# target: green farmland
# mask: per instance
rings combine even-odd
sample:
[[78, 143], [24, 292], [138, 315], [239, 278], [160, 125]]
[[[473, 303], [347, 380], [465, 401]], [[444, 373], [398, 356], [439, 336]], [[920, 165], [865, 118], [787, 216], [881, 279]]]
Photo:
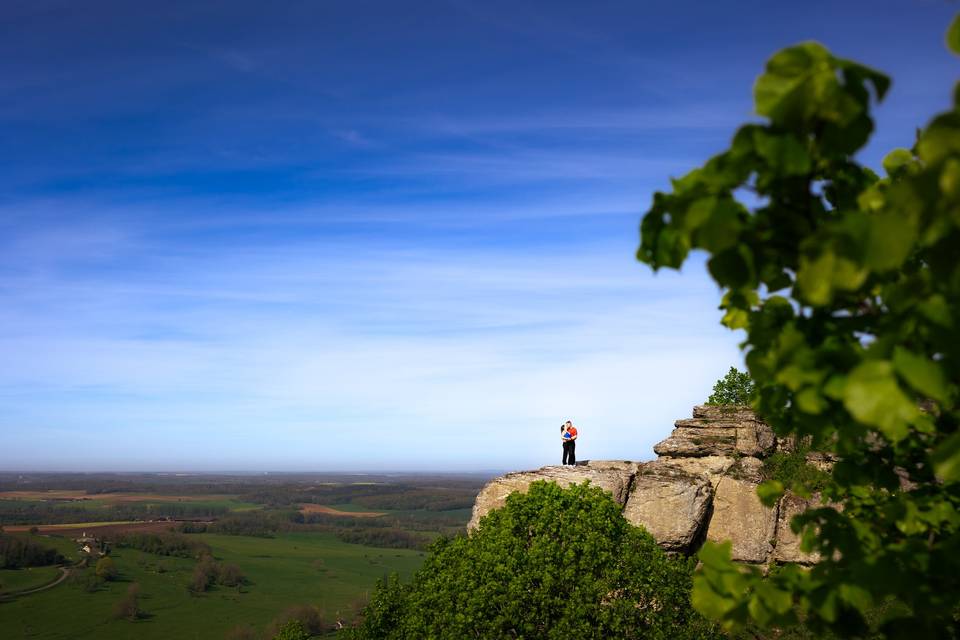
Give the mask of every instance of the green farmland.
[[[384, 549], [344, 543], [327, 533], [298, 532], [280, 534], [273, 538], [200, 534], [191, 537], [207, 542], [217, 559], [239, 565], [249, 582], [239, 589], [218, 586], [205, 593], [193, 596], [186, 588], [196, 562], [190, 559], [159, 556], [127, 548], [118, 549], [111, 555], [119, 568], [120, 578], [89, 593], [71, 580], [51, 589], [0, 603], [0, 625], [5, 640], [36, 639], [218, 639], [238, 624], [249, 624], [261, 629], [291, 604], [315, 604], [329, 621], [369, 591], [378, 578], [393, 571], [408, 577], [423, 561], [423, 552], [401, 549]], [[140, 585], [142, 618], [134, 622], [113, 619], [113, 608], [134, 581]]]
[[60, 569], [55, 566], [44, 566], [19, 569], [6, 569], [0, 570], [0, 594], [27, 590], [39, 587], [52, 582], [60, 576]]

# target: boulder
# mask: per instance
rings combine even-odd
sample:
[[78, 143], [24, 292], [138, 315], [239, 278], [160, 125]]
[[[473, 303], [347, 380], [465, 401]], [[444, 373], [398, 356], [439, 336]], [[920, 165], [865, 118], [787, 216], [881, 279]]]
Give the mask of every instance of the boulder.
[[588, 480], [594, 485], [608, 491], [619, 505], [625, 504], [633, 475], [632, 470], [620, 468], [598, 466], [600, 461], [592, 461], [591, 465], [581, 465], [567, 466], [559, 465], [542, 467], [538, 470], [506, 474], [489, 482], [480, 492], [476, 500], [467, 530], [471, 530], [478, 526], [480, 519], [489, 512], [504, 505], [508, 495], [514, 492], [525, 492], [531, 483], [539, 480], [552, 481], [564, 487], [573, 484], [579, 484]]
[[733, 461], [725, 473], [725, 476], [758, 484], [763, 481], [762, 473], [762, 461], [756, 458], [750, 457], [743, 457]]
[[704, 421], [690, 420], [677, 421], [677, 426], [668, 438], [656, 444], [653, 449], [659, 456], [676, 457], [732, 456], [737, 450], [737, 431], [735, 423], [727, 423], [715, 424]]
[[744, 410], [726, 415], [707, 413], [721, 417], [695, 417], [691, 419], [682, 419], [675, 422], [675, 428], [669, 437], [654, 446], [654, 452], [661, 456], [672, 457], [733, 456], [756, 456], [763, 457], [775, 451], [776, 439], [771, 428], [763, 422], [756, 419], [753, 413]]
[[714, 489], [722, 476], [726, 473], [735, 462], [734, 458], [723, 456], [704, 456], [700, 457], [661, 458], [659, 462], [669, 465], [684, 472], [689, 475], [699, 475], [710, 479]]
[[631, 475], [635, 474], [642, 463], [632, 461], [620, 460], [586, 460], [576, 462], [577, 466], [585, 466], [592, 469], [603, 470], [607, 470], [611, 469], [618, 470]]
[[706, 536], [708, 540], [717, 542], [732, 541], [732, 558], [736, 561], [754, 563], [761, 563], [767, 560], [773, 548], [772, 542], [776, 531], [776, 509], [764, 506], [756, 494], [757, 482], [725, 475], [718, 484], [713, 498], [713, 510]]
[[814, 495], [812, 499], [805, 499], [788, 492], [780, 501], [777, 525], [776, 545], [773, 556], [776, 561], [784, 563], [812, 564], [818, 561], [820, 554], [803, 552], [800, 548], [801, 536], [792, 531], [790, 523], [794, 516], [805, 511], [810, 507], [820, 505], [819, 495]]
[[698, 405], [693, 408], [693, 417], [697, 419], [726, 421], [737, 422], [758, 419], [755, 413], [749, 406], [729, 405]]
[[764, 422], [755, 419], [742, 421], [737, 428], [737, 452], [744, 456], [755, 456], [764, 457], [773, 453], [775, 449], [776, 439], [772, 429]]
[[690, 551], [705, 523], [713, 494], [713, 489], [707, 475], [691, 474], [673, 465], [659, 461], [655, 461], [641, 465], [636, 475], [623, 512], [624, 517], [633, 524], [644, 527], [664, 549], [672, 551]]

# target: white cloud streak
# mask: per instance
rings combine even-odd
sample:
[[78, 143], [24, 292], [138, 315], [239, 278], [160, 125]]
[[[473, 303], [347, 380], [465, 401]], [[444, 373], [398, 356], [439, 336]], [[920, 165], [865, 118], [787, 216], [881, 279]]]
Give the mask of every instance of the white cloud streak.
[[[46, 452], [64, 428], [73, 433], [95, 430], [111, 441], [110, 464], [207, 468], [355, 469], [360, 467], [460, 469], [495, 468], [551, 462], [556, 456], [553, 425], [568, 416], [584, 424], [583, 457], [646, 457], [653, 443], [667, 434], [672, 418], [682, 417], [736, 355], [733, 338], [716, 327], [714, 288], [703, 278], [655, 277], [629, 259], [629, 246], [582, 246], [572, 250], [530, 249], [525, 255], [498, 248], [445, 247], [437, 242], [408, 247], [393, 241], [354, 243], [317, 240], [280, 248], [256, 245], [189, 252], [152, 246], [149, 255], [120, 273], [102, 268], [106, 247], [125, 260], [150, 241], [131, 232], [86, 230], [73, 245], [45, 233], [31, 238], [50, 259], [32, 274], [7, 274], [0, 281], [7, 302], [0, 311], [0, 358], [13, 365], [0, 370], [0, 389], [8, 409], [0, 427], [13, 435], [0, 458], [0, 467], [23, 464], [38, 447]], [[96, 444], [81, 441], [70, 447], [70, 464], [107, 465]], [[43, 459], [52, 467], [69, 463], [55, 456]], [[264, 447], [265, 432], [274, 444]]]

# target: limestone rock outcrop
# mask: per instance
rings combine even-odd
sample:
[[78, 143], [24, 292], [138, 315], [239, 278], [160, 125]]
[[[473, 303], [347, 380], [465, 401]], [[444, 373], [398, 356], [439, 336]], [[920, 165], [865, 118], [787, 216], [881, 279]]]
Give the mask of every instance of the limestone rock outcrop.
[[736, 561], [753, 563], [780, 562], [813, 563], [817, 558], [801, 551], [799, 537], [790, 530], [790, 518], [815, 503], [788, 494], [774, 507], [763, 506], [756, 494], [763, 458], [791, 444], [778, 442], [771, 428], [746, 407], [696, 406], [691, 419], [677, 420], [671, 435], [653, 447], [659, 459], [642, 463], [627, 461], [586, 461], [573, 466], [549, 466], [536, 470], [506, 474], [488, 483], [477, 496], [468, 530], [474, 530], [487, 513], [504, 505], [510, 492], [526, 490], [532, 482], [539, 480], [555, 481], [563, 486], [587, 480], [609, 492], [615, 501], [623, 507], [623, 515], [629, 522], [644, 527], [665, 550], [693, 554], [705, 540], [732, 541], [732, 555]]
[[758, 483], [731, 477], [724, 477], [719, 481], [713, 505], [713, 512], [707, 532], [707, 539], [715, 542], [732, 541], [732, 557], [743, 562], [761, 563], [766, 561], [774, 548], [775, 532], [777, 521], [777, 510], [763, 505], [756, 493]]
[[510, 473], [495, 479], [486, 485], [477, 497], [468, 529], [475, 527], [481, 517], [490, 511], [502, 507], [506, 502], [507, 496], [514, 492], [525, 492], [531, 483], [538, 480], [552, 481], [562, 486], [581, 483], [588, 480], [594, 485], [608, 491], [619, 505], [625, 504], [630, 487], [637, 465], [626, 461], [619, 466], [613, 460], [604, 466], [599, 466], [595, 463], [572, 466], [559, 465], [543, 467], [539, 470]]
[[625, 505], [623, 515], [632, 524], [643, 526], [666, 550], [683, 551], [691, 547], [703, 527], [713, 494], [713, 487], [709, 479], [701, 475], [691, 474], [680, 468], [654, 461], [640, 466]]

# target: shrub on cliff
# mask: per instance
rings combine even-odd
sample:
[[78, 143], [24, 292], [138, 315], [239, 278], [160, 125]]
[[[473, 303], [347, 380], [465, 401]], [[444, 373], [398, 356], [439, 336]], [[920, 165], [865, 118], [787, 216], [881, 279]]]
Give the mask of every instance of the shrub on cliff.
[[619, 508], [601, 489], [584, 484], [563, 489], [554, 483], [534, 482], [527, 493], [508, 496], [506, 506], [487, 515], [472, 535], [438, 541], [426, 563], [407, 586], [392, 578], [379, 584], [357, 627], [348, 633], [354, 640], [436, 638], [579, 638], [711, 638], [715, 629], [694, 612], [690, 604], [692, 560], [667, 557], [647, 532], [624, 521]]

